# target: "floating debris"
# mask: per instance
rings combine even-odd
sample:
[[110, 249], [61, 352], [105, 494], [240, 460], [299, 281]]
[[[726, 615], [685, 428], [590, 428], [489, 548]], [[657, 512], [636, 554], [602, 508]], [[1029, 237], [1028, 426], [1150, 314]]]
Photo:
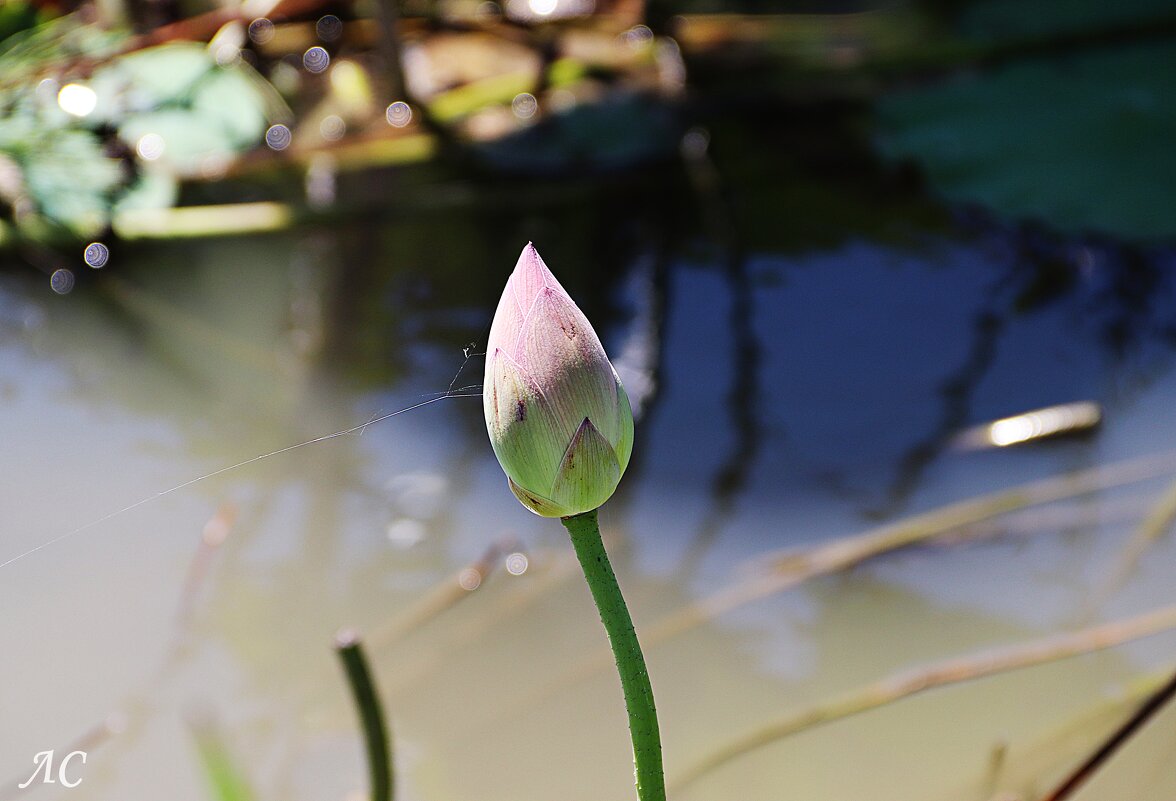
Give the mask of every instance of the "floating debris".
[[1088, 433], [1100, 425], [1103, 411], [1098, 403], [1091, 401], [1079, 401], [1028, 411], [968, 429], [957, 437], [954, 444], [962, 450], [974, 450], [1023, 444], [1047, 438]]

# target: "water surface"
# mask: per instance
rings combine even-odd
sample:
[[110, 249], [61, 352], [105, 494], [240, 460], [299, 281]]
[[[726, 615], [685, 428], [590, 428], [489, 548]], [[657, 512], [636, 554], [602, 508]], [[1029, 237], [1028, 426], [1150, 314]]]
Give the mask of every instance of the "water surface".
[[[1, 571], [0, 776], [26, 779], [36, 752], [65, 747], [116, 709], [126, 710], [129, 731], [91, 749], [82, 790], [92, 799], [209, 799], [190, 729], [212, 722], [262, 798], [341, 799], [360, 789], [365, 776], [354, 714], [330, 644], [343, 625], [392, 641], [370, 651], [393, 727], [404, 800], [626, 799], [632, 776], [617, 679], [599, 664], [604, 635], [560, 527], [527, 514], [509, 493], [486, 440], [478, 397], [455, 397], [182, 486], [193, 479], [480, 382], [481, 362], [462, 349], [483, 342], [498, 291], [528, 237], [596, 322], [643, 410], [632, 468], [602, 517], [639, 631], [686, 604], [746, 579], [749, 560], [773, 550], [821, 543], [901, 516], [1043, 477], [1169, 450], [1176, 446], [1172, 354], [1176, 301], [1170, 253], [957, 217], [897, 189], [887, 202], [922, 212], [866, 229], [810, 230], [791, 191], [743, 187], [734, 206], [735, 234], [723, 235], [691, 201], [645, 205], [660, 190], [608, 181], [547, 206], [367, 218], [287, 235], [115, 250], [110, 265], [59, 297], [31, 270], [0, 275], [0, 398], [5, 440], [1, 561], [85, 527]], [[649, 648], [671, 776], [722, 744], [805, 705], [903, 668], [1168, 604], [1176, 546], [1169, 537], [1154, 545], [1123, 588], [1092, 609], [1088, 601], [1170, 476], [1055, 505], [1055, 517], [1004, 520], [995, 537], [899, 552], [746, 606]], [[987, 800], [995, 789], [1042, 791], [1114, 724], [1114, 713], [1066, 732], [1134, 677], [1170, 666], [1174, 634], [1102, 653], [937, 691], [766, 746], [701, 780], [679, 799]], [[1000, 451], [959, 452], [949, 442], [964, 427], [1040, 406], [1081, 400], [1102, 403], [1105, 425], [1089, 436]], [[1171, 711], [1134, 741], [1080, 798], [1171, 799]], [[198, 589], [180, 654], [157, 683], [157, 670], [178, 630], [177, 606], [205, 524], [227, 503], [237, 520]], [[506, 543], [479, 585], [452, 607], [396, 634], [396, 627], [497, 541]], [[510, 553], [528, 556], [521, 576], [504, 569]], [[991, 780], [993, 751], [1008, 747], [1005, 767]]]

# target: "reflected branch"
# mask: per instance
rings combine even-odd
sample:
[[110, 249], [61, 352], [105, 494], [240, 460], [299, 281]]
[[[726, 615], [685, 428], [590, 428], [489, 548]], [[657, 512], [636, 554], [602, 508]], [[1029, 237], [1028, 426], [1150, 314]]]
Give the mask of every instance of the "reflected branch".
[[706, 151], [706, 135], [694, 130], [684, 139], [682, 149], [685, 165], [712, 237], [725, 248], [724, 271], [731, 291], [731, 304], [728, 317], [732, 348], [732, 383], [726, 399], [735, 441], [712, 481], [710, 491], [712, 503], [682, 561], [681, 571], [691, 573], [731, 516], [739, 496], [745, 488], [760, 451], [764, 437], [757, 404], [761, 388], [762, 351], [755, 333], [754, 288], [750, 278], [747, 253], [740, 240], [729, 200], [724, 194], [721, 175]]
[[1004, 319], [994, 308], [995, 302], [990, 300], [990, 306], [977, 314], [973, 322], [973, 339], [968, 353], [959, 369], [942, 383], [940, 387], [943, 409], [933, 431], [925, 438], [910, 448], [900, 461], [896, 476], [883, 507], [872, 512], [881, 517], [889, 515], [906, 502], [917, 487], [925, 471], [942, 452], [951, 440], [952, 435], [966, 425], [971, 413], [971, 399], [975, 389], [991, 368], [997, 356], [997, 342], [1004, 328]]

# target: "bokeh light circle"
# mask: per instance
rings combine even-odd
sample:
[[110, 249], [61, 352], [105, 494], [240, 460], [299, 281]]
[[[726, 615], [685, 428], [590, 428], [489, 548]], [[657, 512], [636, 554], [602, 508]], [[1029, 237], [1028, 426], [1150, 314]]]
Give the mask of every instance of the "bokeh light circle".
[[109, 260], [109, 250], [106, 245], [100, 242], [91, 242], [84, 250], [83, 257], [86, 264], [92, 268], [97, 269], [104, 267]]
[[405, 127], [411, 122], [413, 115], [412, 110], [408, 103], [401, 101], [396, 101], [389, 105], [386, 110], [386, 118], [388, 123], [395, 127]]
[[327, 50], [319, 46], [315, 46], [306, 50], [303, 56], [303, 65], [307, 71], [317, 74], [324, 72], [330, 66], [330, 56]]
[[75, 277], [72, 271], [62, 268], [54, 271], [50, 278], [50, 286], [53, 291], [60, 295], [68, 294], [73, 288], [75, 284]]
[[275, 124], [268, 129], [265, 136], [266, 144], [272, 149], [276, 151], [281, 151], [288, 148], [292, 141], [292, 134], [290, 130], [286, 125], [280, 124]]

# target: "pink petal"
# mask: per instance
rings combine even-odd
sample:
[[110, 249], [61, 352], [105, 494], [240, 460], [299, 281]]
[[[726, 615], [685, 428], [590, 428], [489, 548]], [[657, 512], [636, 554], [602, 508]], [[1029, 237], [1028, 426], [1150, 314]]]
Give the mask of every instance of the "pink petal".
[[570, 439], [585, 417], [589, 417], [610, 442], [618, 438], [616, 380], [614, 371], [595, 332], [585, 316], [566, 294], [550, 288], [543, 288], [523, 323], [519, 349], [519, 363], [542, 389]]
[[487, 361], [495, 350], [501, 350], [517, 361], [518, 357], [518, 348], [524, 316], [515, 300], [509, 281], [501, 297], [493, 319], [486, 346]]
[[528, 243], [523, 250], [509, 279], [507, 285], [514, 297], [520, 312], [525, 316], [534, 303], [542, 289], [551, 289], [569, 298], [568, 294], [545, 264], [532, 243]]
[[486, 380], [483, 390], [484, 413], [492, 445], [500, 463], [509, 477], [522, 487], [533, 492], [544, 493], [548, 491], [572, 433], [562, 426], [550, 406], [542, 390], [530, 376], [502, 350], [496, 350], [488, 356]]

